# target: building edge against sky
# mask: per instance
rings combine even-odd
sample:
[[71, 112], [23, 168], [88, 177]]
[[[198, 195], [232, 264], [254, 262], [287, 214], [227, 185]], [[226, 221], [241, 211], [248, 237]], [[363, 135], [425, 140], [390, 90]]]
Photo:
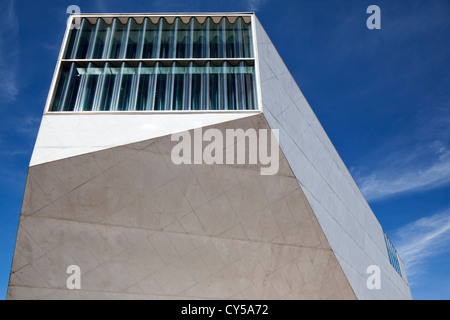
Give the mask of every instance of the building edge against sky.
[[[72, 298], [159, 298], [163, 297], [317, 299], [321, 298], [410, 299], [411, 295], [402, 263], [363, 196], [254, 13], [232, 13], [220, 14], [196, 13], [192, 14], [168, 14], [80, 15], [95, 22], [101, 16], [105, 25], [95, 24], [91, 34], [97, 35], [105, 27], [103, 41], [108, 38], [108, 30], [120, 30], [121, 39], [128, 43], [131, 28], [160, 33], [165, 27], [189, 34], [188, 25], [216, 27], [215, 32], [230, 40], [227, 32], [236, 32], [235, 40], [242, 37], [243, 24], [250, 24], [250, 50], [236, 50], [245, 46], [215, 43], [223, 50], [211, 50], [209, 29], [205, 31], [205, 42], [199, 41], [198, 55], [193, 55], [196, 43], [179, 45], [168, 37], [166, 49], [157, 48], [144, 58], [144, 39], [139, 44], [139, 38], [124, 50], [123, 41], [116, 44], [117, 50], [95, 57], [95, 46], [88, 42], [81, 56], [67, 56], [66, 47], [70, 47], [70, 30], [66, 33], [30, 165], [8, 292], [8, 299], [61, 297]], [[175, 166], [168, 161], [171, 133], [193, 130], [199, 126], [217, 128], [270, 128], [279, 130], [281, 172], [271, 178], [254, 177], [255, 168], [234, 166]], [[106, 87], [106, 71], [119, 76], [130, 96], [115, 93], [115, 83], [110, 86], [116, 102], [110, 109], [89, 107], [99, 105]], [[154, 80], [151, 107], [123, 108], [123, 101], [139, 106], [139, 86], [132, 79], [140, 78], [148, 85]], [[85, 286], [77, 292], [66, 290], [66, 267], [72, 264], [80, 265]], [[178, 76], [184, 88], [193, 93], [194, 75], [202, 82], [205, 74], [208, 91], [201, 87], [197, 101], [183, 90], [179, 104], [168, 79], [175, 83]], [[89, 88], [68, 95], [71, 82], [58, 89], [64, 67], [68, 75], [76, 71], [80, 79], [77, 87]], [[367, 267], [377, 265], [381, 270], [381, 289], [367, 289]], [[73, 101], [73, 108], [51, 109], [59, 92], [64, 92], [60, 101]], [[102, 73], [102, 82], [92, 83], [88, 75]], [[247, 101], [238, 88], [243, 88], [254, 97]], [[160, 93], [163, 87], [171, 92], [171, 101]], [[203, 256], [204, 271], [194, 263]], [[213, 84], [219, 93], [212, 104]], [[268, 196], [262, 185], [272, 188], [272, 197]], [[157, 198], [146, 195], [149, 189], [161, 196]], [[249, 196], [233, 204], [240, 193]], [[262, 208], [255, 204], [256, 199], [266, 204]], [[188, 80], [180, 75], [187, 73], [192, 77]], [[166, 76], [152, 78], [155, 72]], [[128, 48], [133, 48], [131, 57], [127, 55]]]
[[[358, 299], [387, 299], [412, 298], [403, 264], [395, 251], [395, 262], [386, 249], [388, 239], [353, 178], [326, 134], [304, 96], [283, 62], [259, 21], [256, 25], [261, 79], [261, 89], [264, 107], [263, 111], [271, 127], [280, 129], [280, 147], [283, 151], [334, 252]], [[378, 265], [382, 271], [382, 290], [369, 290], [365, 284], [368, 277], [367, 268], [371, 265]]]

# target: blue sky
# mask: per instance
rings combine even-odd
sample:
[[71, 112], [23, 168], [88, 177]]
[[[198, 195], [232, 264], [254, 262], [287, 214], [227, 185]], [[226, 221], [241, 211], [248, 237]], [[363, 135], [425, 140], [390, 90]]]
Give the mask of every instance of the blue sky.
[[[0, 153], [0, 300], [5, 298], [28, 166], [63, 36], [67, 17], [66, 8], [73, 4], [78, 5], [82, 12], [142, 12], [255, 11], [279, 52], [368, 201], [377, 217], [399, 252], [406, 266], [414, 299], [450, 299], [450, 31], [450, 4], [448, 0], [421, 1], [349, 0], [339, 2], [330, 0], [300, 1], [242, 0], [189, 1], [185, 0], [129, 1], [108, 0], [74, 1], [47, 1], [43, 4], [33, 1], [1, 0], [0, 8]], [[373, 3], [381, 8], [381, 30], [368, 30], [366, 8]]]

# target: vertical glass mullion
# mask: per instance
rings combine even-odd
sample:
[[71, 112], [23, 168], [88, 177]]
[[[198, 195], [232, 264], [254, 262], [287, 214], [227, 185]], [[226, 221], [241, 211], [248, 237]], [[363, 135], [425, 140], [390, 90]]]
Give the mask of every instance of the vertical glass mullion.
[[209, 17], [208, 17], [205, 22], [204, 26], [203, 27], [205, 38], [204, 47], [205, 45], [205, 54], [204, 58], [208, 58], [211, 57], [210, 51], [211, 35], [211, 25], [212, 19]]
[[200, 110], [201, 108], [201, 75], [199, 72], [199, 68], [193, 63], [195, 62], [190, 62], [189, 65], [189, 72], [191, 81], [190, 108], [189, 110]]
[[190, 58], [190, 43], [191, 43], [190, 39], [191, 29], [189, 24], [185, 24], [180, 18], [176, 18], [179, 19], [176, 32], [177, 33], [176, 42], [176, 53], [175, 57], [178, 58]]
[[88, 104], [89, 91], [88, 84], [89, 76], [89, 72], [92, 66], [92, 63], [89, 63], [83, 75], [81, 80], [80, 87], [77, 100], [77, 105], [76, 110], [79, 111], [85, 111], [85, 109], [88, 109], [87, 102]]
[[141, 71], [142, 67], [142, 62], [140, 62], [137, 68], [133, 68], [134, 72], [132, 78], [131, 88], [129, 98], [128, 109], [126, 110], [131, 111], [135, 111], [136, 109], [136, 103], [140, 78]]
[[134, 18], [130, 18], [128, 22], [126, 41], [126, 49], [125, 58], [130, 59], [136, 59], [141, 57], [141, 47], [143, 30], [143, 26], [138, 24]]
[[190, 23], [185, 24], [185, 29], [186, 27], [185, 34], [185, 58], [192, 58], [192, 44], [193, 46], [192, 39], [192, 27], [191, 29], [192, 21], [195, 19], [191, 18], [189, 22]]
[[204, 88], [203, 93], [203, 100], [202, 109], [205, 110], [209, 110], [209, 88], [210, 86], [209, 81], [210, 63], [209, 61], [205, 64], [205, 68], [203, 73], [202, 74], [204, 77], [202, 83], [202, 87]]
[[236, 90], [235, 89], [235, 76], [233, 72], [233, 68], [228, 62], [224, 62], [224, 66], [226, 66], [226, 85], [227, 89], [226, 93], [227, 97], [227, 110], [235, 110], [236, 108], [236, 99], [235, 94]]
[[219, 40], [218, 25], [213, 22], [209, 17], [207, 20], [207, 31], [209, 35], [209, 42], [208, 40], [209, 47], [209, 57], [214, 58], [218, 58], [220, 57], [219, 52]]
[[85, 19], [84, 22], [85, 22], [82, 26], [80, 36], [78, 43], [75, 59], [84, 59], [88, 58], [89, 49], [92, 45], [92, 36], [94, 32], [94, 26], [90, 24], [89, 20]]
[[163, 33], [163, 24], [165, 20], [166, 19], [161, 18], [159, 19], [157, 37], [156, 52], [154, 51], [155, 56], [153, 57], [156, 58], [161, 57], [161, 49]]
[[205, 21], [205, 25], [200, 24], [197, 19], [193, 19], [194, 21], [194, 35], [192, 40], [193, 42], [193, 58], [207, 58], [208, 56], [207, 52], [207, 48], [209, 44], [206, 40], [207, 34], [207, 30], [205, 29], [206, 23]]
[[160, 18], [160, 31], [159, 36], [160, 34], [159, 41], [159, 53], [158, 57], [161, 58], [167, 58], [169, 49], [168, 48], [169, 44], [169, 40], [168, 37], [169, 37], [167, 29], [168, 29], [168, 23], [165, 18]]
[[250, 58], [250, 57], [254, 57], [253, 48], [252, 25], [251, 23], [245, 24], [247, 23], [243, 23], [244, 32], [243, 33], [243, 57]]
[[143, 50], [142, 57], [145, 58], [159, 58], [160, 24], [154, 24], [149, 18], [145, 18], [145, 34], [143, 46]]
[[130, 35], [130, 30], [132, 26], [132, 23], [133, 19], [131, 18], [129, 18], [127, 22], [126, 28], [123, 30], [121, 39], [120, 44], [120, 50], [118, 58], [121, 59], [127, 58], [126, 57], [126, 52], [128, 47], [128, 43]]
[[95, 25], [94, 32], [91, 32], [91, 33], [88, 50], [86, 55], [86, 59], [91, 59], [95, 58], [94, 55], [95, 49], [98, 44], [99, 40], [100, 41], [98, 36], [100, 25], [101, 27], [101, 22], [100, 24], [101, 19], [98, 19], [96, 24]]
[[110, 111], [112, 106], [112, 102], [114, 93], [114, 90], [118, 76], [118, 72], [117, 68], [111, 67], [110, 63], [106, 62], [103, 71], [103, 81], [101, 89], [100, 99], [98, 109], [101, 111]]
[[166, 74], [166, 84], [165, 88], [166, 92], [165, 97], [164, 110], [171, 110], [172, 107], [174, 82], [174, 74], [176, 66], [176, 62], [173, 62], [171, 66], [166, 69], [167, 73]]
[[216, 67], [214, 65], [210, 65], [208, 74], [209, 76], [209, 86], [208, 91], [209, 97], [208, 102], [209, 100], [209, 105], [208, 110], [217, 110], [219, 109], [218, 82], [218, 75], [216, 71]]
[[154, 36], [153, 25], [149, 18], [145, 18], [143, 22], [143, 27], [144, 29], [142, 38], [143, 40], [142, 47], [142, 53], [141, 58], [145, 59], [147, 58], [151, 58], [151, 53], [152, 49], [151, 44], [154, 42], [152, 38]]
[[93, 106], [92, 110], [95, 111], [99, 111], [101, 98], [103, 91], [105, 79], [105, 68], [107, 64], [107, 62], [103, 68], [103, 71], [101, 75], [99, 75], [99, 76], [96, 87], [94, 100], [93, 102]]
[[90, 76], [95, 77], [95, 81], [94, 82], [92, 78], [91, 80], [92, 82], [90, 86], [90, 91], [89, 96], [90, 94], [89, 101], [90, 99], [89, 106], [89, 111], [93, 111], [97, 110], [98, 107], [97, 107], [102, 84], [103, 80], [103, 73], [97, 73], [93, 75]]
[[219, 44], [220, 52], [220, 57], [222, 57], [226, 58], [226, 24], [227, 18], [223, 17], [220, 23], [220, 27], [219, 31], [220, 35], [219, 41], [220, 39], [220, 46]]
[[220, 72], [218, 76], [219, 82], [219, 109], [222, 110], [226, 110], [227, 108], [227, 86], [226, 75], [227, 67], [226, 69], [226, 64], [227, 63], [223, 62], [220, 68]]
[[173, 93], [172, 100], [171, 110], [182, 110], [183, 108], [184, 83], [184, 67], [180, 66], [178, 63], [174, 62], [172, 66], [173, 87], [172, 92]]
[[234, 72], [235, 88], [236, 108], [235, 110], [242, 110], [242, 96], [241, 83], [241, 79], [239, 69], [239, 65], [237, 66], [233, 66]]
[[94, 59], [102, 59], [106, 50], [106, 46], [108, 34], [110, 29], [103, 19], [99, 18], [97, 21], [96, 40], [95, 46], [91, 54], [91, 58]]
[[81, 28], [74, 28], [72, 29], [71, 29], [69, 37], [65, 51], [64, 55], [64, 59], [72, 59], [74, 55], [75, 47], [81, 31]]
[[114, 84], [110, 106], [110, 111], [117, 111], [118, 109], [118, 103], [120, 91], [122, 80], [123, 68], [124, 70], [125, 63], [122, 63], [118, 73], [116, 74]]
[[176, 31], [177, 21], [176, 18], [172, 24], [168, 23], [167, 22], [168, 32], [168, 50], [166, 59], [167, 58], [174, 58], [176, 53], [175, 51], [176, 47]]
[[81, 100], [79, 104], [79, 111], [92, 111], [94, 107], [95, 99], [97, 92], [97, 86], [99, 81], [99, 77], [98, 68], [91, 63], [89, 63], [86, 72], [86, 77], [82, 92]]
[[163, 30], [163, 20], [165, 19], [160, 18], [158, 23], [157, 28], [155, 31], [155, 36], [156, 38], [154, 42], [152, 53], [152, 58], [156, 58], [160, 57], [161, 45]]
[[185, 43], [184, 45], [183, 41], [185, 38], [185, 33], [184, 35], [185, 30], [184, 25], [180, 18], [178, 16], [175, 20], [176, 25], [177, 24], [175, 29], [174, 32], [176, 36], [174, 41], [175, 51], [174, 58], [185, 58], [186, 54], [185, 53]]
[[226, 58], [236, 58], [235, 54], [236, 40], [237, 42], [235, 35], [235, 24], [232, 24], [227, 18], [226, 20]]
[[153, 101], [154, 93], [153, 95], [154, 89], [154, 78], [153, 73], [154, 68], [150, 68], [146, 66], [141, 62], [139, 64], [137, 77], [140, 77], [136, 86], [136, 95], [135, 110], [151, 110]]
[[131, 47], [133, 40], [132, 42], [132, 38], [134, 31], [134, 21], [136, 21], [132, 18], [129, 18], [127, 23], [126, 34], [122, 39], [124, 40], [122, 44], [123, 52], [123, 58], [130, 59], [135, 58], [132, 56], [136, 54], [133, 52], [133, 48]]
[[239, 102], [239, 92], [238, 94], [239, 88], [239, 77], [236, 66], [231, 66], [230, 64], [230, 66], [232, 69], [233, 78], [232, 76], [233, 82], [233, 86], [234, 104], [234, 110], [239, 110], [240, 103]]
[[60, 74], [58, 78], [57, 86], [55, 92], [53, 100], [49, 109], [51, 111], [62, 111], [62, 105], [67, 88], [69, 80], [70, 80], [69, 75], [69, 69], [66, 67], [61, 66], [60, 70]]
[[118, 96], [117, 110], [122, 111], [129, 111], [131, 107], [130, 105], [132, 93], [132, 88], [134, 83], [136, 70], [132, 67], [124, 62], [123, 61], [121, 69], [121, 75], [120, 88]]
[[206, 69], [199, 66], [198, 69], [200, 76], [200, 87], [199, 106], [199, 110], [205, 110], [206, 100], [206, 95], [207, 89], [206, 82], [207, 84], [206, 77]]
[[64, 105], [63, 104], [64, 111], [74, 111], [76, 110], [76, 106], [79, 89], [80, 87], [81, 75], [79, 74], [77, 65], [74, 63], [72, 64], [73, 70], [69, 85], [68, 96], [67, 94], [67, 99]]
[[60, 74], [57, 83], [58, 83], [55, 92], [53, 100], [50, 109], [50, 111], [61, 111], [62, 106], [62, 102], [64, 98], [65, 91], [69, 81], [69, 71], [67, 67], [65, 67], [61, 66], [60, 70]]
[[137, 80], [136, 88], [135, 93], [135, 99], [134, 106], [133, 110], [140, 111], [145, 110], [147, 102], [147, 92], [146, 87], [148, 87], [148, 74], [146, 74], [147, 69], [146, 68], [141, 61], [138, 65], [136, 74]]
[[119, 23], [117, 18], [114, 18], [111, 25], [110, 30], [110, 32], [108, 40], [108, 46], [106, 52], [106, 57], [104, 54], [104, 57], [105, 59], [110, 58], [113, 54], [113, 52], [112, 52], [115, 40], [115, 35], [117, 31], [117, 26]]
[[[81, 22], [80, 27], [76, 33], [75, 38], [73, 44], [72, 50], [69, 57], [71, 59], [76, 59], [76, 57], [80, 43], [81, 35], [82, 34], [86, 24], [86, 18], [83, 18]], [[73, 30], [72, 32], [74, 32]]]
[[245, 62], [241, 61], [238, 66], [239, 74], [238, 73], [239, 83], [238, 91], [239, 95], [238, 96], [240, 100], [240, 104], [241, 106], [240, 110], [246, 110], [247, 107], [246, 102], [245, 82], [245, 70], [244, 66]]
[[235, 56], [240, 58], [244, 56], [243, 53], [243, 40], [242, 27], [243, 21], [242, 17], [238, 17], [235, 23], [236, 23], [236, 54]]
[[75, 70], [75, 63], [71, 63], [67, 77], [66, 83], [64, 87], [63, 95], [61, 104], [61, 108], [57, 111], [64, 111], [65, 107], [68, 102], [68, 96], [69, 94], [71, 81], [73, 81], [74, 74]]
[[76, 100], [74, 108], [74, 111], [83, 111], [82, 108], [82, 99], [84, 91], [86, 84], [87, 76], [87, 72], [91, 63], [89, 63], [88, 66], [88, 68], [84, 69], [84, 73], [81, 76], [81, 77], [78, 89]]
[[170, 38], [171, 40], [169, 43], [169, 58], [176, 58], [177, 56], [176, 52], [177, 46], [177, 42], [178, 30], [180, 18], [178, 16], [174, 21], [171, 27], [171, 34]]
[[69, 81], [69, 85], [66, 97], [66, 99], [63, 105], [63, 111], [73, 111], [75, 110], [80, 83], [81, 77], [78, 71], [77, 65], [73, 62], [71, 69], [71, 75]]
[[165, 98], [166, 90], [166, 82], [167, 80], [165, 72], [163, 67], [160, 62], [156, 62], [156, 70], [155, 89], [155, 93], [153, 109], [158, 111], [160, 110], [164, 110], [165, 102], [166, 96]]
[[138, 39], [137, 49], [136, 56], [137, 59], [142, 59], [143, 55], [144, 42], [145, 40], [146, 33], [147, 19], [144, 19], [141, 27], [141, 31], [140, 35]]
[[207, 57], [206, 50], [206, 44], [207, 46], [206, 39], [206, 31], [203, 24], [198, 23], [198, 27], [197, 31], [198, 35], [198, 53], [197, 57], [200, 58], [205, 58]]
[[152, 111], [154, 110], [155, 96], [156, 89], [157, 71], [158, 63], [156, 63], [154, 67], [149, 70], [153, 70], [149, 73], [149, 80], [147, 94], [147, 105], [145, 110]]
[[217, 110], [221, 110], [222, 108], [223, 103], [222, 102], [222, 94], [221, 90], [222, 85], [221, 76], [221, 67], [219, 66], [214, 66], [214, 75], [215, 81], [214, 88], [211, 90], [215, 91], [216, 109]]
[[183, 100], [183, 110], [191, 110], [191, 89], [192, 79], [191, 66], [191, 62], [190, 65], [185, 67], [184, 78]]
[[[254, 75], [254, 68], [252, 67], [246, 66], [244, 62], [242, 62], [244, 65], [245, 70], [246, 70], [244, 74], [245, 86], [245, 94], [244, 99], [246, 102], [246, 110], [254, 110], [255, 108], [255, 96]], [[249, 72], [249, 69], [251, 69], [251, 72]]]
[[[195, 24], [196, 18], [192, 17], [190, 20], [189, 24], [190, 28], [189, 29], [190, 34], [189, 53], [188, 58], [194, 58], [194, 54], [193, 49], [194, 51], [195, 32]], [[192, 69], [192, 66], [189, 67]]]
[[104, 48], [103, 52], [102, 59], [106, 59], [110, 56], [111, 46], [113, 36], [114, 32], [114, 27], [116, 22], [116, 18], [114, 18], [111, 24], [107, 26], [107, 27], [105, 35], [105, 41]]
[[253, 65], [252, 70], [252, 72], [248, 74], [248, 78], [251, 83], [249, 86], [250, 97], [251, 105], [251, 110], [253, 110], [257, 109], [257, 101], [256, 86], [255, 69]]
[[126, 28], [116, 17], [114, 20], [114, 28], [112, 33], [109, 53], [108, 58], [111, 59], [119, 59], [124, 57], [125, 50], [124, 47], [124, 34], [126, 34]]

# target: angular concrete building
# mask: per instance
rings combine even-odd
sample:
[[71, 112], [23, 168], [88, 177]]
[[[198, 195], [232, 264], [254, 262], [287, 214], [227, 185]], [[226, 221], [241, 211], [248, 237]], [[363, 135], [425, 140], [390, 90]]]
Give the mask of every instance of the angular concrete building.
[[[7, 297], [14, 299], [411, 299], [411, 294], [401, 260], [254, 13], [197, 14], [87, 14], [71, 16], [66, 32], [29, 167]], [[214, 151], [214, 158], [232, 153], [231, 161], [210, 161], [204, 158], [213, 139], [201, 134], [208, 131], [226, 137], [230, 130], [245, 132], [245, 138], [228, 140]], [[269, 148], [277, 170], [267, 174], [268, 161], [250, 161], [257, 140], [261, 151], [263, 132], [272, 133], [265, 142], [277, 140]], [[202, 143], [192, 139], [193, 156], [184, 154], [182, 163], [174, 163], [174, 151], [183, 136], [195, 137], [199, 130]], [[245, 162], [239, 161], [239, 146], [244, 146]], [[81, 287], [73, 289], [69, 283], [78, 283]]]

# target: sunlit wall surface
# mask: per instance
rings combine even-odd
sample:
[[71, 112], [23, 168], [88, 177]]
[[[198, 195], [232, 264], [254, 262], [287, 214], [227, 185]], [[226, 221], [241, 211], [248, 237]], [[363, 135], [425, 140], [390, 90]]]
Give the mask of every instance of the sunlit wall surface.
[[158, 111], [257, 110], [254, 51], [250, 17], [202, 17], [148, 17], [122, 18], [82, 18], [79, 28], [71, 29], [64, 51], [54, 92], [49, 109], [50, 112], [75, 111]]

